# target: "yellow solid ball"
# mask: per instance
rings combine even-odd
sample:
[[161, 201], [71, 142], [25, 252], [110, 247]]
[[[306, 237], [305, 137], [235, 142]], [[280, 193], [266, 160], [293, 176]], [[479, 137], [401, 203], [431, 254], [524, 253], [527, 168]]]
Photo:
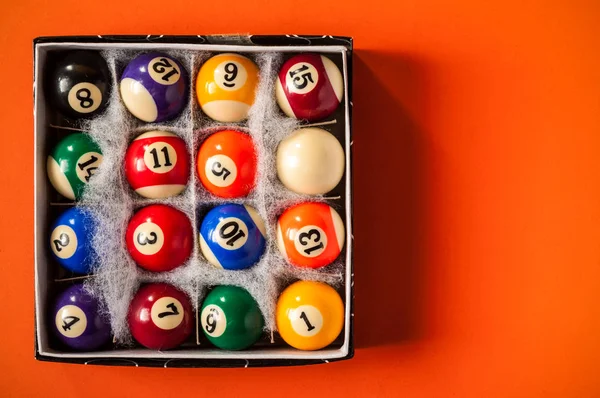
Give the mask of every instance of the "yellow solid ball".
[[280, 335], [286, 343], [295, 348], [302, 350], [317, 350], [325, 347], [332, 343], [339, 335], [342, 330], [344, 322], [344, 305], [338, 293], [330, 286], [321, 282], [307, 281], [300, 281], [291, 285], [283, 291], [278, 300], [276, 311], [276, 323]]

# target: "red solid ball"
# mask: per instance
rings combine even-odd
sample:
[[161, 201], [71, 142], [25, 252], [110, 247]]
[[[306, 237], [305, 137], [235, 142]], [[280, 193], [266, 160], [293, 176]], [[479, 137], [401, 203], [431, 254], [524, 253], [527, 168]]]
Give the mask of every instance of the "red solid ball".
[[188, 259], [193, 249], [194, 235], [190, 221], [184, 213], [172, 207], [164, 205], [150, 205], [139, 210], [130, 220], [126, 232], [126, 243], [128, 251], [136, 263], [143, 268], [155, 272], [169, 271], [180, 265]]
[[184, 342], [192, 332], [194, 320], [190, 301], [187, 295], [174, 287], [163, 283], [153, 283], [141, 287], [134, 297], [130, 305], [128, 315], [128, 322], [130, 330], [135, 340], [149, 349], [162, 350], [170, 349], [178, 346]]
[[197, 169], [200, 180], [203, 186], [214, 195], [225, 198], [235, 198], [247, 196], [254, 187], [257, 170], [257, 153], [251, 137], [247, 134], [233, 130], [224, 130], [213, 134], [204, 141], [199, 150], [197, 160]]
[[185, 142], [175, 134], [163, 131], [151, 131], [139, 135], [128, 147], [125, 157], [125, 175], [131, 187], [141, 196], [148, 198], [164, 198], [174, 196], [184, 191], [190, 174], [190, 162]]

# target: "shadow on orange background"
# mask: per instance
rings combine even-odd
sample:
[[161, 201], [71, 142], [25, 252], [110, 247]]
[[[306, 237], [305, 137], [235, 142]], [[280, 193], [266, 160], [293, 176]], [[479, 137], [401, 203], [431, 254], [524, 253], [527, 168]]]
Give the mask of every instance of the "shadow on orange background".
[[408, 56], [370, 51], [358, 51], [354, 58], [354, 150], [355, 260], [355, 304], [355, 335], [357, 348], [418, 340], [426, 336], [427, 331], [424, 314], [428, 313], [426, 299], [428, 265], [425, 254], [427, 193], [425, 183], [426, 153], [422, 131], [401, 102], [395, 98], [389, 88], [403, 92], [403, 99], [418, 109], [427, 95], [426, 67], [416, 59]]

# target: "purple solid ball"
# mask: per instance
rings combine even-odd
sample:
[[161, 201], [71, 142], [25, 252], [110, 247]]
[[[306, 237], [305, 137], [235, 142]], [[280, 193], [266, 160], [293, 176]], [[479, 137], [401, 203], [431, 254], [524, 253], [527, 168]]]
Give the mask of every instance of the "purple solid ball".
[[121, 78], [120, 85], [121, 97], [126, 107], [135, 117], [146, 122], [159, 122], [172, 119], [179, 115], [188, 101], [188, 90], [189, 82], [188, 75], [182, 64], [176, 59], [165, 54], [153, 52], [140, 55], [133, 59], [127, 66]]
[[66, 345], [73, 349], [83, 351], [89, 351], [98, 349], [109, 341], [111, 337], [111, 330], [107, 319], [99, 314], [98, 307], [98, 301], [87, 293], [84, 289], [82, 284], [74, 284], [60, 294], [55, 302], [51, 316], [50, 323], [55, 335]]

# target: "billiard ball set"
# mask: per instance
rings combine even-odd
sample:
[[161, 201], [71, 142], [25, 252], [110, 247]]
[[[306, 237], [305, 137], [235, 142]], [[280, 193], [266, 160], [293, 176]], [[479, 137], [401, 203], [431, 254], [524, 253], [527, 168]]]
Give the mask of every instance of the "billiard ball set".
[[342, 37], [258, 36], [41, 37], [34, 42], [35, 63], [36, 221], [36, 358], [49, 361], [160, 366], [243, 366], [320, 363], [352, 357], [352, 315], [351, 108], [351, 39]]

